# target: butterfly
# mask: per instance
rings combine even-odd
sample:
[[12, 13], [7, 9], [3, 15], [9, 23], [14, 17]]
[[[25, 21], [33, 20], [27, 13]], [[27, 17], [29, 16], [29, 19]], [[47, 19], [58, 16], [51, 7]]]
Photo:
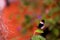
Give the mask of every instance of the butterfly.
[[43, 29], [44, 27], [45, 21], [43, 20], [41, 20], [38, 26], [38, 29]]

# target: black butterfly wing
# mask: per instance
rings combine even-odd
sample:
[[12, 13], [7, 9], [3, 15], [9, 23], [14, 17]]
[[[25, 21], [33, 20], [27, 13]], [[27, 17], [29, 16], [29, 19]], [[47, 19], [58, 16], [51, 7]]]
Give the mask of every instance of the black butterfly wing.
[[47, 27], [44, 31], [44, 33], [40, 34], [44, 37], [47, 37], [45, 36], [51, 32]]
[[40, 23], [38, 26], [39, 29], [45, 25]]

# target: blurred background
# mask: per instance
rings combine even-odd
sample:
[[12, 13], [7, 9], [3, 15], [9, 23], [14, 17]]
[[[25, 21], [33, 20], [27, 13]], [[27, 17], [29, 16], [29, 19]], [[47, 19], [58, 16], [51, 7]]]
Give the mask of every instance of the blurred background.
[[[3, 0], [3, 1], [2, 0], [0, 0], [0, 2], [2, 1], [2, 4], [3, 6], [1, 7], [1, 3], [0, 3], [0, 8], [1, 8], [1, 10], [0, 13], [2, 13], [2, 19], [5, 26], [3, 26], [8, 28], [7, 30], [8, 30], [8, 36], [7, 36], [7, 40], [30, 40], [32, 37], [34, 33], [34, 30], [36, 30], [37, 29], [37, 27], [38, 26], [41, 19], [44, 19], [45, 20], [45, 27], [48, 27], [49, 31], [52, 31], [50, 32], [46, 35], [46, 40], [60, 40], [60, 0]], [[2, 7], [4, 7], [2, 8]], [[4, 1], [4, 2], [3, 1]], [[3, 4], [4, 3], [4, 4]], [[43, 38], [42, 39], [43, 39]], [[38, 40], [38, 39], [37, 40]], [[40, 39], [39, 40], [40, 40]]]

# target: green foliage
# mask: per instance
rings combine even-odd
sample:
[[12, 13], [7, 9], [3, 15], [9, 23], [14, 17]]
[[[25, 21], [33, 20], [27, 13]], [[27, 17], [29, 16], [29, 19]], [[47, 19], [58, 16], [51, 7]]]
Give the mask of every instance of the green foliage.
[[58, 22], [60, 19], [60, 15], [58, 15], [54, 18], [55, 22]]
[[25, 16], [26, 22], [27, 24], [30, 23], [31, 17], [28, 15]]
[[57, 6], [60, 7], [60, 0], [58, 3], [57, 1]]
[[55, 19], [54, 21], [51, 17], [49, 20], [48, 18], [48, 22], [51, 24], [55, 24]]
[[48, 5], [54, 2], [53, 0], [44, 0], [44, 3]]
[[32, 40], [47, 40], [45, 38], [39, 35], [36, 35], [32, 37]]
[[46, 20], [46, 14], [44, 13], [42, 13], [42, 19]]
[[41, 20], [35, 19], [36, 24], [38, 25], [40, 21]]
[[30, 5], [30, 1], [28, 0], [22, 0], [23, 4], [26, 6]]
[[55, 28], [52, 30], [53, 35], [58, 36], [59, 36], [59, 29]]
[[38, 29], [36, 30], [35, 31], [35, 32], [40, 33], [44, 33], [43, 30]]
[[54, 27], [53, 28], [54, 24], [53, 26], [51, 24], [49, 27], [50, 32]]
[[53, 34], [49, 34], [47, 37], [47, 40], [57, 40], [55, 36]]
[[36, 9], [38, 6], [39, 5], [35, 2], [33, 2], [32, 1], [31, 6]]
[[31, 2], [26, 2], [25, 0], [24, 5], [28, 6], [30, 3]]
[[51, 16], [53, 13], [60, 11], [60, 8], [59, 7], [55, 7], [53, 8], [52, 8], [48, 14], [49, 15]]

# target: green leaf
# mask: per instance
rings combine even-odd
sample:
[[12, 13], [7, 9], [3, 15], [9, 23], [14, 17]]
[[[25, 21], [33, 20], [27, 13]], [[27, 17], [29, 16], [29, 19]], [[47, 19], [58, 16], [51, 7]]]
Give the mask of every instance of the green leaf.
[[50, 22], [48, 23], [55, 24], [55, 21], [51, 18], [46, 21]]
[[30, 2], [24, 2], [24, 5], [28, 6], [29, 4], [30, 6]]
[[53, 19], [57, 22], [60, 20], [60, 16], [58, 15]]
[[44, 3], [48, 5], [54, 2], [53, 0], [44, 0]]
[[30, 5], [30, 1], [28, 0], [22, 0], [23, 4], [26, 6]]
[[49, 30], [52, 30], [53, 29], [53, 25], [52, 24], [49, 28]]
[[55, 36], [59, 36], [59, 30], [56, 28], [55, 27], [52, 31]]
[[44, 13], [42, 13], [42, 19], [46, 20], [46, 14]]
[[44, 33], [43, 30], [38, 29], [36, 30], [35, 31], [35, 32], [40, 33]]
[[39, 24], [40, 20], [38, 19], [35, 20], [35, 21], [37, 25]]
[[49, 15], [51, 16], [52, 14], [59, 11], [60, 9], [59, 7], [55, 7], [53, 8], [52, 8], [48, 14]]
[[31, 16], [27, 15], [25, 16], [26, 22], [26, 23], [30, 23], [31, 18], [29, 17]]
[[36, 35], [32, 37], [32, 40], [47, 40], [45, 38], [40, 35]]
[[38, 6], [36, 2], [32, 2], [31, 5], [32, 7], [36, 9]]
[[60, 7], [60, 1], [58, 2], [57, 3], [58, 7]]

